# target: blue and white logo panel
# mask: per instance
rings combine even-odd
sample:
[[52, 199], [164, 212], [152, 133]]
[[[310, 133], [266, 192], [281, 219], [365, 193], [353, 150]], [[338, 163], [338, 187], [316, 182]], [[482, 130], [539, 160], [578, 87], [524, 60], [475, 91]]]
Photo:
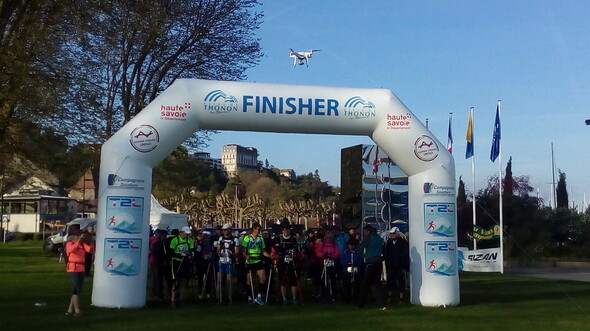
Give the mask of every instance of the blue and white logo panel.
[[428, 234], [441, 237], [453, 237], [455, 234], [455, 203], [424, 203], [424, 231]]
[[126, 276], [134, 276], [139, 275], [141, 263], [141, 254], [142, 240], [137, 238], [128, 239], [118, 238], [106, 238], [105, 241], [103, 266], [103, 270], [111, 274]]
[[457, 272], [457, 262], [456, 242], [452, 241], [425, 241], [425, 257], [424, 264], [426, 272], [443, 276], [454, 276]]
[[143, 211], [144, 201], [143, 197], [115, 196], [107, 196], [107, 209], [106, 207], [107, 220], [106, 229], [119, 233], [136, 234], [141, 233], [143, 220]]

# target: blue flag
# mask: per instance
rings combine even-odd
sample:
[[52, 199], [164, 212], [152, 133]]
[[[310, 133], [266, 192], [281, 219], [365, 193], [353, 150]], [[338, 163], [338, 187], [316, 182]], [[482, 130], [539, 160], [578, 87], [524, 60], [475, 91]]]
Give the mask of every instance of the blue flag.
[[500, 152], [501, 126], [500, 128], [500, 104], [498, 103], [497, 107], [494, 127], [492, 143], [490, 155], [491, 162], [495, 162], [496, 158], [499, 156]]
[[474, 144], [473, 133], [473, 108], [471, 108], [470, 114], [467, 131], [466, 138], [467, 141], [466, 154], [465, 153], [466, 160], [474, 155], [474, 149], [473, 142]]
[[453, 141], [451, 127], [451, 118], [452, 112], [449, 117], [448, 134], [447, 150], [452, 154], [452, 147]]

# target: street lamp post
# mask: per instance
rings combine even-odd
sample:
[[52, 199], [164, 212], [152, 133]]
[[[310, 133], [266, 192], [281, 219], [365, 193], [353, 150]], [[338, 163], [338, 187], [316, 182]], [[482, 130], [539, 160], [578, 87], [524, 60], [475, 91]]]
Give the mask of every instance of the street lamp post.
[[235, 211], [235, 221], [234, 226], [238, 227], [238, 188], [241, 184], [241, 182], [234, 182], [233, 184], [235, 188], [235, 199], [234, 203]]

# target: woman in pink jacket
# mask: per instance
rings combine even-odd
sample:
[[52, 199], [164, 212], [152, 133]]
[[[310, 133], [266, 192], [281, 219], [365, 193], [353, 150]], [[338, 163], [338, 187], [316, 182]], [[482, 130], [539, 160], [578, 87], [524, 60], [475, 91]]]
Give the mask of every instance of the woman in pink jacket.
[[67, 258], [67, 271], [70, 277], [72, 284], [72, 295], [66, 315], [81, 316], [81, 312], [79, 304], [79, 296], [82, 290], [85, 274], [85, 253], [89, 253], [93, 251], [94, 245], [92, 238], [89, 234], [83, 234], [81, 230], [74, 230], [71, 236], [71, 240], [67, 242], [65, 249]]
[[336, 275], [337, 265], [340, 254], [338, 246], [334, 240], [334, 234], [331, 230], [327, 230], [324, 235], [324, 240], [316, 245], [315, 250], [315, 255], [316, 259], [323, 259], [323, 267], [321, 279], [322, 279], [322, 287], [321, 298], [325, 301], [335, 301], [336, 281], [335, 277]]

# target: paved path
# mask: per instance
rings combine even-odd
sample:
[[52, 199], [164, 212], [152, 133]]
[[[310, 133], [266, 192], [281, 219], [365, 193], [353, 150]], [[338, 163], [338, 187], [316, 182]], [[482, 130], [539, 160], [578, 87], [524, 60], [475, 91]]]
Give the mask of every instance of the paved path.
[[540, 267], [505, 267], [504, 271], [507, 274], [514, 274], [551, 279], [566, 280], [590, 282], [590, 268], [562, 268]]

